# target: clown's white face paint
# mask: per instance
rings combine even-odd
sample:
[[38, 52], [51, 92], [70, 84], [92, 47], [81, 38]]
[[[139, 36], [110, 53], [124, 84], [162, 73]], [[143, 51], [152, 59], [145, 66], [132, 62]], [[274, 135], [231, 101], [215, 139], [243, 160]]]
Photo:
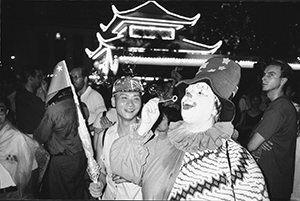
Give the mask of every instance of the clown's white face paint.
[[203, 127], [201, 126], [207, 127], [205, 126], [211, 127], [214, 122], [212, 121], [213, 117], [216, 113], [216, 109], [215, 104], [216, 96], [211, 89], [209, 85], [204, 82], [198, 82], [187, 87], [186, 90], [185, 94], [181, 101], [181, 112], [183, 119], [186, 123], [192, 127]]

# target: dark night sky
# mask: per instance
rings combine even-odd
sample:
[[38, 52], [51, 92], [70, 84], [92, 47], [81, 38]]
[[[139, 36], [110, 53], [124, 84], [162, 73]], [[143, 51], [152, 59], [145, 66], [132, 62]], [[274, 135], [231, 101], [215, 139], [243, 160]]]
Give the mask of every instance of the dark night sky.
[[[197, 24], [198, 34], [188, 36], [198, 42], [206, 44], [213, 44], [219, 40], [223, 40], [223, 44], [221, 48], [222, 54], [230, 53], [236, 55], [241, 55], [266, 57], [275, 57], [291, 61], [295, 61], [296, 57], [300, 55], [300, 2], [271, 2], [259, 1], [253, 2], [247, 1], [243, 2], [231, 1], [170, 1], [167, 0], [158, 2], [169, 10], [176, 13], [189, 17], [193, 16], [200, 12], [201, 17]], [[2, 22], [2, 52], [8, 48], [11, 39], [10, 27], [17, 24], [54, 25], [89, 27], [99, 28], [100, 22], [106, 24], [111, 20], [112, 16], [111, 4], [114, 4], [120, 11], [132, 8], [144, 2], [139, 0], [131, 1], [57, 1], [2, 0], [2, 14], [1, 18]]]
[[[220, 54], [228, 54], [240, 56], [256, 56], [266, 60], [273, 58], [281, 59], [291, 62], [297, 62], [296, 58], [300, 56], [300, 1], [284, 1], [280, 2], [276, 1], [244, 1], [240, 2], [234, 1], [221, 1], [215, 0], [210, 2], [201, 0], [195, 1], [176, 1], [164, 0], [158, 2], [167, 9], [172, 12], [188, 17], [192, 17], [199, 13], [202, 15], [197, 24], [197, 34], [186, 33], [186, 38], [205, 44], [214, 44], [221, 39], [224, 42], [220, 49]], [[133, 8], [141, 4], [146, 1], [137, 0], [131, 1], [126, 0], [120, 1], [93, 1], [89, 0], [75, 1], [67, 0], [57, 1], [43, 0], [45, 1], [17, 0], [1, 0], [1, 60], [4, 61], [4, 55], [9, 56], [14, 50], [11, 44], [18, 45], [14, 36], [14, 27], [21, 25], [27, 25], [39, 27], [41, 25], [92, 28], [96, 30], [100, 30], [99, 23], [107, 24], [112, 19], [113, 13], [110, 5], [114, 4], [119, 11], [121, 11]]]

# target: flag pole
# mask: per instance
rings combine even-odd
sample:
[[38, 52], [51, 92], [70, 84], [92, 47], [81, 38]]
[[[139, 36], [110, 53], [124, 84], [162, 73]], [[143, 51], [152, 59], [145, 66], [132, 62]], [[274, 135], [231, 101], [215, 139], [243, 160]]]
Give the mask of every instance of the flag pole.
[[94, 152], [92, 146], [90, 135], [86, 125], [85, 120], [82, 114], [80, 107], [79, 99], [77, 95], [74, 87], [69, 76], [67, 66], [65, 61], [63, 59], [62, 63], [62, 67], [66, 69], [63, 71], [67, 80], [67, 83], [70, 85], [72, 92], [74, 100], [77, 110], [79, 124], [78, 131], [83, 147], [85, 154], [86, 155], [88, 164], [87, 171], [91, 180], [95, 183], [97, 183], [100, 175], [100, 167], [99, 165], [94, 158]]

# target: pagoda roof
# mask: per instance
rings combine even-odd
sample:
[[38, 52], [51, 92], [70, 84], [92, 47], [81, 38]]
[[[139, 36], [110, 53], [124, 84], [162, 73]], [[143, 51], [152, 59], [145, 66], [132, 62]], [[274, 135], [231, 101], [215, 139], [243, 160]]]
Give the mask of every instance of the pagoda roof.
[[138, 25], [169, 27], [175, 28], [177, 30], [183, 29], [186, 26], [194, 26], [200, 18], [200, 14], [199, 13], [193, 17], [190, 18], [179, 15], [169, 11], [155, 1], [148, 1], [132, 9], [127, 10], [123, 11], [119, 11], [113, 4], [112, 8], [114, 15], [111, 21], [106, 25], [100, 23], [100, 27], [103, 32], [108, 32], [114, 34], [120, 34], [126, 29], [128, 25], [133, 24], [140, 24]]
[[[157, 41], [141, 39], [136, 39], [124, 40], [124, 36], [120, 35], [117, 37], [109, 39], [104, 39], [99, 32], [96, 34], [99, 44], [98, 48], [96, 50], [92, 51], [86, 48], [86, 52], [89, 58], [91, 58], [96, 61], [104, 55], [106, 51], [104, 49], [108, 48], [113, 51], [120, 50], [134, 53], [135, 54], [144, 54], [150, 51], [154, 54], [161, 55], [160, 53], [164, 53], [165, 56], [169, 53], [173, 55], [178, 54], [177, 56], [184, 55], [184, 57], [193, 57], [194, 56], [214, 54], [218, 50], [222, 44], [222, 41], [219, 41], [213, 45], [207, 45], [200, 43], [181, 37], [176, 38], [176, 40], [168, 41], [159, 40]], [[118, 53], [117, 52], [118, 56], [123, 56]]]
[[222, 44], [221, 40], [212, 45], [207, 45], [190, 40], [178, 34], [182, 28], [189, 28], [195, 25], [200, 17], [200, 13], [191, 18], [186, 17], [170, 12], [155, 1], [147, 1], [139, 6], [125, 11], [118, 11], [115, 6], [112, 6], [114, 16], [107, 26], [100, 24], [101, 30], [96, 35], [100, 46], [93, 51], [86, 48], [85, 50], [88, 57], [94, 60], [94, 66], [102, 70], [106, 74], [109, 68], [114, 72], [116, 72], [120, 63], [131, 63], [139, 65], [149, 65], [170, 66], [174, 65], [183, 66], [198, 66], [202, 62], [215, 54]]

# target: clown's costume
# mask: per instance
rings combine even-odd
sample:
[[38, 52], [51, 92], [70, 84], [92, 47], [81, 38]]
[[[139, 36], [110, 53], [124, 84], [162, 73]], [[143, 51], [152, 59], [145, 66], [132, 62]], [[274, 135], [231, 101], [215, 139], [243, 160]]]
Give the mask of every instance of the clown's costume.
[[152, 99], [143, 107], [141, 117], [141, 124], [128, 135], [120, 138], [113, 143], [111, 150], [111, 166], [114, 173], [132, 182], [142, 186], [143, 199], [178, 200], [269, 200], [267, 189], [264, 178], [254, 159], [248, 151], [237, 143], [231, 138], [235, 131], [231, 122], [235, 114], [235, 108], [230, 99], [236, 92], [240, 77], [240, 66], [231, 60], [219, 57], [213, 57], [201, 66], [193, 79], [180, 81], [177, 85], [186, 84], [187, 88], [181, 102], [181, 113], [183, 120], [171, 124], [168, 133], [168, 138], [160, 139], [156, 137], [148, 141], [152, 134], [149, 130], [159, 114], [158, 106], [159, 100], [156, 98]]

